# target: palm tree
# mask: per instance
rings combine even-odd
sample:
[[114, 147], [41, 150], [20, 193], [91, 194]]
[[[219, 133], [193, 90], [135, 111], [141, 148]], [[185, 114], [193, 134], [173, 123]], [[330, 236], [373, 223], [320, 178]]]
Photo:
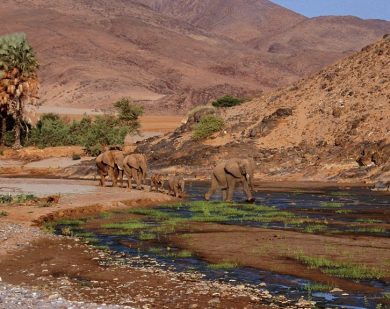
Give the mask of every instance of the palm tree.
[[11, 35], [0, 36], [0, 102], [2, 139], [4, 138], [5, 128], [5, 116], [11, 114], [15, 120], [15, 141], [14, 148], [21, 148], [21, 129], [24, 112], [24, 106], [29, 103], [35, 104], [37, 102], [39, 85], [37, 75], [37, 70], [39, 65], [31, 47], [28, 43], [25, 34], [21, 33], [9, 34]]

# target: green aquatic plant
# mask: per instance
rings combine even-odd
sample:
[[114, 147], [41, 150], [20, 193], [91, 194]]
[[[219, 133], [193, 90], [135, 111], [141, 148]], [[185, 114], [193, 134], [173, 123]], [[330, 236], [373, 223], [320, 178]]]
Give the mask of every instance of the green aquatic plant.
[[328, 202], [322, 201], [324, 202], [320, 202], [319, 206], [321, 207], [328, 208], [340, 208], [344, 206], [344, 204], [340, 202], [326, 201]]
[[66, 226], [67, 227], [62, 227], [61, 230], [61, 234], [65, 236], [73, 236], [73, 232], [71, 228]]
[[78, 226], [83, 224], [87, 221], [86, 220], [76, 219], [64, 219], [62, 220], [56, 221], [56, 224], [59, 225]]
[[304, 290], [311, 292], [322, 292], [329, 291], [334, 287], [329, 285], [320, 283], [309, 283], [304, 286]]
[[301, 253], [294, 256], [295, 259], [311, 268], [320, 269], [324, 273], [337, 277], [349, 279], [379, 279], [383, 277], [384, 273], [380, 269], [373, 267], [368, 267], [364, 265], [360, 265], [344, 262], [333, 261], [328, 258], [321, 256], [307, 256]]
[[340, 214], [348, 214], [353, 212], [352, 210], [346, 209], [338, 209], [340, 210], [336, 210], [335, 213]]
[[141, 232], [138, 237], [140, 240], [144, 241], [153, 240], [157, 238], [157, 235], [152, 233], [145, 232]]
[[387, 230], [382, 227], [359, 227], [361, 228], [347, 230], [350, 232], [365, 233], [385, 233], [386, 231]]
[[359, 280], [360, 279], [379, 279], [384, 276], [383, 271], [377, 268], [373, 268], [367, 267], [363, 265], [354, 265], [342, 264], [334, 268], [325, 269], [324, 272], [326, 273], [340, 278], [353, 279]]
[[372, 223], [370, 224], [377, 223], [383, 223], [383, 220], [374, 219], [366, 218], [358, 218], [360, 219], [356, 219], [355, 222], [368, 223]]
[[309, 233], [314, 233], [323, 232], [328, 229], [326, 225], [318, 224], [310, 224], [306, 226], [305, 226], [303, 230], [304, 232]]
[[148, 227], [148, 224], [138, 221], [129, 221], [127, 222], [117, 223], [113, 223], [103, 224], [102, 227], [108, 229], [118, 229], [132, 231], [130, 230], [142, 229]]
[[343, 191], [335, 191], [328, 193], [333, 196], [341, 196], [341, 197], [345, 196], [349, 196], [353, 195], [349, 192]]
[[209, 264], [208, 267], [209, 268], [215, 270], [226, 270], [233, 269], [238, 267], [238, 264], [233, 262], [225, 261], [223, 262], [213, 264]]
[[177, 255], [178, 258], [189, 258], [193, 256], [191, 255], [193, 255], [191, 251], [186, 250], [182, 250], [178, 252]]
[[98, 214], [98, 217], [102, 219], [108, 219], [112, 217], [113, 213], [109, 212], [102, 212]]

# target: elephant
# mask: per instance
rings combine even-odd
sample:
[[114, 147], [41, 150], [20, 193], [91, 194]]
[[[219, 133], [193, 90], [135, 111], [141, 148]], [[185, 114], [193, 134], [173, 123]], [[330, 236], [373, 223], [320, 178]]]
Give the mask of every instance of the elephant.
[[117, 180], [119, 175], [121, 187], [123, 184], [123, 163], [124, 159], [123, 152], [119, 150], [107, 150], [99, 155], [96, 159], [97, 172], [100, 176], [100, 186], [105, 187], [105, 177], [108, 175], [111, 179], [113, 188], [117, 186]]
[[169, 194], [173, 195], [178, 198], [180, 198], [184, 197], [185, 191], [185, 181], [183, 177], [181, 176], [173, 175], [168, 178], [169, 192]]
[[250, 202], [254, 200], [252, 194], [251, 190], [254, 188], [253, 183], [253, 178], [255, 166], [256, 166], [254, 160], [250, 158], [246, 159], [231, 159], [225, 162], [222, 162], [216, 165], [216, 166], [213, 170], [212, 175], [211, 186], [209, 190], [205, 195], [205, 199], [208, 200], [220, 186], [222, 191], [223, 200], [228, 202], [232, 201], [233, 195], [237, 182], [242, 182], [243, 188], [247, 198], [247, 201]]
[[128, 188], [130, 189], [132, 188], [131, 179], [134, 179], [136, 183], [136, 188], [139, 189], [143, 189], [142, 185], [144, 185], [147, 174], [147, 161], [145, 155], [141, 154], [130, 154], [124, 158], [123, 165], [124, 170], [126, 175], [128, 179]]
[[165, 190], [164, 189], [164, 180], [162, 175], [157, 173], [153, 175], [152, 175], [151, 179], [150, 190], [151, 192], [155, 188], [157, 192]]

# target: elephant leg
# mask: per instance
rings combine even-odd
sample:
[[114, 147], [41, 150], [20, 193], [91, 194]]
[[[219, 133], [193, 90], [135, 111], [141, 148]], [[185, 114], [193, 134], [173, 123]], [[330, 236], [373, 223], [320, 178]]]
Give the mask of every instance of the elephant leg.
[[227, 187], [228, 185], [227, 192], [227, 196], [226, 200], [227, 202], [231, 202], [233, 200], [233, 196], [236, 184], [236, 180], [233, 176], [229, 175], [227, 175]]
[[250, 186], [249, 187], [248, 183], [246, 179], [243, 179], [242, 183], [244, 192], [246, 194], [247, 200], [248, 201], [250, 202], [254, 200], [252, 194]]
[[225, 201], [226, 201], [227, 197], [227, 190], [226, 189], [222, 189], [221, 193], [222, 191], [222, 200]]
[[138, 172], [139, 186], [142, 191], [144, 189], [145, 181], [144, 177], [142, 173], [143, 172]]
[[139, 177], [138, 172], [137, 170], [132, 168], [132, 178], [135, 180], [136, 184], [136, 189], [140, 189], [140, 181]]
[[205, 195], [205, 200], [207, 200], [207, 202], [210, 198], [215, 192], [218, 188], [219, 184], [218, 185], [218, 181], [214, 174], [213, 174], [211, 182], [211, 185], [209, 190]]
[[125, 170], [119, 170], [119, 176], [120, 186], [122, 189], [123, 185], [124, 171]]
[[114, 168], [109, 168], [108, 172], [110, 177], [112, 181], [112, 186], [115, 187], [117, 186], [118, 170]]
[[99, 178], [100, 186], [105, 187], [105, 177], [104, 173], [103, 173], [99, 171], [100, 179]]

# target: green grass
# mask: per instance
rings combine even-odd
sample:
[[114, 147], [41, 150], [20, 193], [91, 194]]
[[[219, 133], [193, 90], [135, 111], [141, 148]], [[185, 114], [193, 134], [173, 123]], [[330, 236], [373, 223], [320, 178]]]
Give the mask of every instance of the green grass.
[[341, 197], [345, 196], [349, 196], [353, 195], [349, 192], [343, 191], [333, 191], [335, 192], [330, 192], [330, 195], [335, 196], [341, 196]]
[[314, 257], [304, 255], [300, 253], [295, 256], [295, 259], [311, 268], [320, 269], [322, 272], [336, 277], [350, 279], [381, 279], [384, 275], [380, 269], [372, 267], [368, 267], [364, 265], [360, 265], [344, 262], [334, 261], [322, 256]]
[[110, 229], [116, 229], [127, 230], [132, 231], [130, 230], [142, 229], [148, 227], [148, 224], [144, 223], [145, 222], [133, 221], [128, 221], [130, 222], [114, 223], [110, 223], [102, 225], [103, 228]]
[[107, 219], [111, 218], [113, 214], [109, 212], [102, 212], [98, 214], [99, 218], [103, 219]]
[[190, 251], [186, 250], [174, 251], [169, 248], [163, 249], [165, 248], [157, 247], [152, 247], [148, 249], [148, 251], [149, 253], [157, 255], [162, 257], [171, 258], [188, 258], [192, 256], [192, 254]]
[[306, 291], [313, 292], [311, 291], [318, 292], [323, 292], [330, 291], [333, 287], [329, 285], [318, 283], [310, 283], [306, 285], [305, 284], [304, 288]]
[[327, 227], [326, 225], [318, 224], [310, 224], [306, 226], [305, 226], [303, 230], [304, 232], [309, 233], [315, 233], [322, 232], [326, 231]]
[[386, 231], [387, 230], [381, 227], [362, 227], [360, 228], [348, 230], [351, 232], [364, 233], [385, 233]]
[[224, 262], [214, 264], [210, 264], [209, 263], [208, 268], [215, 270], [224, 270], [233, 269], [238, 267], [238, 264], [236, 263], [226, 261]]
[[320, 202], [320, 207], [329, 208], [340, 208], [344, 206], [344, 204], [340, 202], [335, 202], [329, 201], [327, 202]]
[[346, 265], [340, 265], [335, 268], [325, 269], [324, 272], [333, 276], [340, 277], [338, 278], [355, 279], [357, 280], [362, 279], [379, 279], [383, 277], [384, 275], [382, 271], [380, 269], [376, 268], [370, 268], [363, 265], [350, 265], [344, 264]]
[[3, 217], [8, 216], [8, 212], [4, 211], [0, 211], [0, 217]]
[[20, 194], [16, 195], [6, 194], [1, 194], [0, 197], [0, 204], [19, 204], [24, 203], [28, 201], [34, 201], [38, 199], [35, 195], [31, 194]]
[[55, 224], [57, 223], [51, 222], [47, 222], [49, 223], [45, 223], [42, 227], [42, 230], [47, 233], [52, 234], [55, 232]]
[[81, 225], [85, 223], [85, 220], [77, 219], [64, 219], [56, 222], [57, 225], [62, 225], [77, 226]]
[[187, 250], [182, 250], [178, 252], [177, 255], [178, 258], [187, 258], [192, 257], [192, 252]]
[[138, 237], [139, 237], [140, 240], [144, 241], [153, 240], [157, 238], [157, 236], [155, 234], [146, 232], [141, 232]]
[[383, 223], [383, 221], [381, 220], [373, 219], [365, 218], [362, 218], [354, 220], [357, 222], [366, 223], [372, 223], [370, 224], [377, 223]]
[[335, 213], [340, 214], [347, 214], [352, 213], [352, 210], [346, 209], [338, 209], [340, 210], [336, 210]]

